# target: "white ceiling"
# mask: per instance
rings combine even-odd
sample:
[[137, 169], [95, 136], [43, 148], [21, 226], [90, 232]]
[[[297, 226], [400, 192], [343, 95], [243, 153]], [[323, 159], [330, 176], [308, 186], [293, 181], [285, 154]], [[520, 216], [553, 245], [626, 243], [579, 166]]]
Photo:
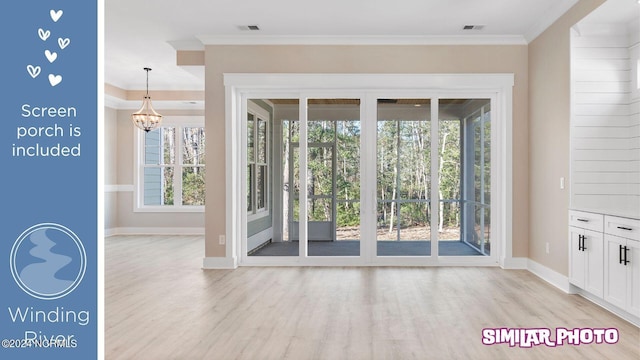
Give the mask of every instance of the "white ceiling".
[[[127, 90], [144, 89], [146, 77], [142, 67], [151, 67], [150, 90], [204, 90], [203, 70], [198, 68], [186, 70], [175, 65], [176, 50], [203, 49], [203, 43], [254, 43], [262, 40], [287, 39], [303, 42], [323, 39], [327, 41], [368, 39], [389, 41], [436, 42], [479, 43], [527, 43], [570, 8], [578, 0], [326, 0], [313, 2], [300, 0], [105, 0], [105, 82]], [[482, 30], [462, 30], [463, 25], [485, 25]], [[261, 30], [256, 32], [240, 29], [247, 25], [259, 25]], [[608, 0], [630, 2], [637, 6], [637, 0]]]
[[640, 0], [608, 0], [579, 22], [584, 23], [627, 23], [635, 19], [640, 18]]

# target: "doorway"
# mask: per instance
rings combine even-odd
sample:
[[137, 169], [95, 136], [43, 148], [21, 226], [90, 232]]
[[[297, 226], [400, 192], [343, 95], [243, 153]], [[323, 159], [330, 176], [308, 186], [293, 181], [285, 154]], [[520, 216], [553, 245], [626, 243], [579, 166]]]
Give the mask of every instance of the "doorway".
[[[239, 199], [252, 199], [257, 176], [267, 179], [259, 187], [268, 193], [265, 213], [259, 229], [251, 213], [244, 214], [239, 238], [234, 241], [242, 265], [433, 265], [448, 264], [471, 265], [498, 265], [501, 227], [490, 217], [501, 208], [491, 195], [497, 192], [499, 182], [490, 182], [502, 164], [491, 161], [499, 157], [499, 146], [494, 146], [500, 124], [496, 116], [500, 95], [493, 91], [452, 93], [445, 91], [440, 94], [422, 91], [404, 91], [397, 97], [398, 91], [350, 91], [348, 96], [316, 96], [306, 91], [297, 93], [259, 90], [237, 93], [241, 119], [240, 148], [252, 149], [252, 141], [260, 137], [255, 130], [260, 128], [250, 109], [259, 104], [267, 115], [265, 139], [259, 144], [268, 144], [265, 154], [269, 157], [263, 173], [252, 169], [258, 165], [240, 166], [240, 177], [247, 185]], [[253, 155], [244, 154], [239, 159], [248, 163]]]

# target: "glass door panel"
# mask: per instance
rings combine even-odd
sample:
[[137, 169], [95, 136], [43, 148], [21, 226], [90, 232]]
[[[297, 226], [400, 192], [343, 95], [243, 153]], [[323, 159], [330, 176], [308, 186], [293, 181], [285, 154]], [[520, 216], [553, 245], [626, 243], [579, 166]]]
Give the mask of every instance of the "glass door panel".
[[489, 117], [490, 99], [439, 99], [439, 151], [438, 155], [439, 167], [439, 195], [438, 250], [439, 256], [489, 256], [488, 234], [490, 202], [488, 197], [490, 166], [490, 131], [484, 132], [490, 124]]
[[360, 151], [360, 99], [308, 99], [307, 118], [307, 174], [308, 252], [308, 256], [360, 256], [360, 181], [359, 177]]
[[430, 223], [431, 153], [430, 99], [378, 99], [377, 110], [377, 161], [376, 165], [377, 171], [377, 256], [427, 256], [431, 254], [430, 238], [431, 228]]
[[276, 114], [289, 113], [289, 117], [283, 117], [279, 119], [282, 127], [278, 134], [282, 133], [282, 138], [280, 146], [281, 161], [282, 167], [279, 173], [282, 179], [282, 191], [280, 195], [273, 194], [282, 198], [281, 205], [281, 221], [274, 225], [281, 228], [281, 238], [282, 246], [291, 247], [290, 256], [299, 256], [299, 204], [300, 182], [299, 159], [300, 155], [299, 148], [300, 124], [298, 117], [298, 101], [296, 100], [294, 104], [280, 104], [276, 103], [275, 107], [279, 110]]
[[483, 254], [487, 256], [491, 255], [490, 229], [491, 171], [491, 118], [490, 105], [488, 101], [473, 115], [474, 137], [474, 167], [475, 173], [474, 177], [475, 205], [476, 216], [474, 226], [473, 246]]
[[360, 145], [361, 133], [360, 120], [336, 120], [336, 161], [337, 161], [336, 172], [336, 241], [360, 241], [361, 237], [360, 230], [360, 191], [361, 187], [360, 170]]

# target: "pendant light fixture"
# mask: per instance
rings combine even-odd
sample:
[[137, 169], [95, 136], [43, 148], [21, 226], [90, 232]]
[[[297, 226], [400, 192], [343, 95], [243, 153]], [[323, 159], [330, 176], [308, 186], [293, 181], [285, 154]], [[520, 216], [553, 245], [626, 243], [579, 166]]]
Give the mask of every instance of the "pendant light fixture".
[[131, 119], [135, 126], [147, 132], [153, 130], [159, 126], [162, 119], [162, 115], [158, 114], [152, 107], [151, 100], [148, 89], [149, 88], [148, 81], [149, 75], [149, 71], [151, 71], [151, 68], [145, 67], [144, 69], [147, 73], [146, 94], [143, 101], [142, 107], [137, 111], [131, 115]]

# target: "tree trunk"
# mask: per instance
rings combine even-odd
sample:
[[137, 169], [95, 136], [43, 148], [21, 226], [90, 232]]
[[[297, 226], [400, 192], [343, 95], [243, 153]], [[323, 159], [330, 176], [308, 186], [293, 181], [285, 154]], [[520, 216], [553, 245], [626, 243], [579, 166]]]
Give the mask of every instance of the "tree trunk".
[[443, 167], [444, 159], [444, 151], [446, 147], [446, 140], [449, 134], [447, 131], [443, 135], [441, 150], [439, 156], [439, 169], [438, 173], [439, 187], [439, 200], [438, 198], [439, 206], [439, 217], [438, 232], [442, 232], [444, 228], [444, 204], [442, 201], [442, 195], [441, 184]]

